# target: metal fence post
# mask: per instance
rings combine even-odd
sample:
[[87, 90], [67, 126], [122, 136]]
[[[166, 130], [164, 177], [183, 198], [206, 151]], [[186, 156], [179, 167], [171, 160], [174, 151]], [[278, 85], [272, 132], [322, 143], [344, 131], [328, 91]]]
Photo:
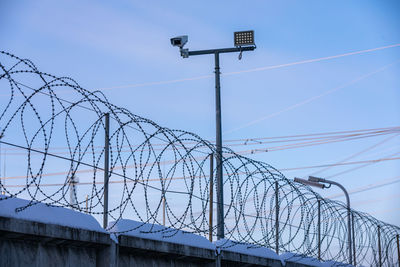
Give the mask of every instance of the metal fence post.
[[163, 226], [165, 226], [166, 214], [166, 203], [165, 192], [162, 197], [163, 214]]
[[399, 238], [399, 234], [396, 235], [397, 242], [397, 246], [398, 260], [399, 267], [400, 267], [400, 247]]
[[276, 234], [275, 232], [276, 244], [276, 253], [279, 254], [279, 195], [278, 186], [278, 182], [275, 182], [275, 196], [276, 212], [275, 210], [276, 216], [275, 228]]
[[378, 249], [379, 263], [379, 267], [382, 267], [382, 262], [381, 247], [381, 241], [380, 230], [380, 226], [378, 226]]
[[108, 193], [109, 173], [109, 113], [105, 113], [105, 136], [104, 157], [104, 195], [103, 224], [103, 228], [107, 228], [108, 222]]
[[88, 195], [86, 195], [85, 208], [87, 214], [88, 211]]
[[210, 156], [210, 176], [209, 195], [209, 241], [212, 242], [213, 240], [213, 189], [214, 185], [213, 182], [213, 153], [211, 153]]
[[322, 200], [318, 199], [318, 260], [321, 260], [321, 201]]
[[352, 224], [351, 222], [352, 228], [352, 237], [353, 241], [352, 239], [353, 251], [353, 265], [356, 266], [356, 252], [355, 239], [355, 235], [354, 218], [354, 213], [352, 213]]

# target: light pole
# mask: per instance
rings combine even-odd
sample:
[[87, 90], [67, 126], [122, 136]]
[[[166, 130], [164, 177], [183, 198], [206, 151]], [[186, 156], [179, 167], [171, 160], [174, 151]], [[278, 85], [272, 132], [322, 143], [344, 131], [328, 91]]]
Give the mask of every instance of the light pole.
[[[1, 156], [2, 152], [1, 145], [1, 141], [0, 144], [0, 178], [1, 188], [0, 187], [1, 191], [0, 194], [3, 195], [5, 195], [5, 157], [4, 160], [3, 171], [4, 181], [1, 177], [2, 177], [1, 174]], [[4, 134], [2, 133], [0, 133], [0, 141], [4, 136]]]
[[223, 53], [240, 52], [239, 59], [241, 59], [242, 51], [253, 51], [256, 47], [254, 41], [254, 31], [242, 31], [234, 33], [234, 48], [229, 48], [215, 49], [192, 51], [183, 48], [188, 40], [188, 36], [179, 36], [171, 39], [171, 44], [180, 48], [180, 53], [183, 58], [187, 58], [190, 56], [212, 54], [214, 54], [215, 62], [215, 92], [216, 114], [216, 171], [217, 193], [217, 238], [220, 239], [224, 238], [224, 221], [223, 198], [223, 179], [222, 156], [222, 145], [221, 122], [221, 105], [220, 82], [220, 74], [219, 55]]
[[345, 195], [347, 204], [347, 216], [348, 222], [347, 220], [348, 228], [348, 243], [349, 263], [351, 264], [353, 263], [352, 258], [352, 252], [351, 225], [350, 199], [347, 190], [340, 184], [334, 181], [329, 180], [312, 176], [309, 176], [308, 180], [306, 180], [299, 178], [294, 178], [294, 181], [306, 185], [308, 185], [316, 187], [321, 188], [321, 189], [328, 188], [332, 185], [335, 185], [342, 189]]

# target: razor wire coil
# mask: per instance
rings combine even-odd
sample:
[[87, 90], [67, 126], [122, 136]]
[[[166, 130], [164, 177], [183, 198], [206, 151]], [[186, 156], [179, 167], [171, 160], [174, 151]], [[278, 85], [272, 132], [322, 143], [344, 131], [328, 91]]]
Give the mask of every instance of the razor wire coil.
[[[134, 114], [109, 102], [104, 94], [98, 91], [90, 92], [68, 77], [58, 77], [38, 70], [31, 61], [0, 50], [0, 85], [2, 97], [0, 101], [0, 142], [4, 145], [13, 146], [26, 152], [19, 171], [25, 171], [25, 184], [19, 190], [10, 180], [0, 179], [0, 190], [7, 194], [1, 200], [18, 196], [30, 199], [29, 205], [18, 208], [19, 213], [38, 202], [61, 207], [67, 207], [96, 216], [103, 216], [104, 174], [104, 114], [109, 113], [112, 120], [109, 136], [109, 185], [112, 196], [107, 214], [114, 222], [109, 224], [110, 229], [122, 218], [131, 218], [144, 223], [161, 224], [163, 219], [171, 229], [167, 236], [174, 235], [174, 229], [208, 236], [211, 223], [212, 234], [216, 235], [217, 223], [209, 221], [210, 191], [209, 155], [217, 152], [213, 144], [190, 132], [162, 127], [150, 120]], [[321, 259], [342, 262], [348, 262], [347, 243], [347, 208], [343, 203], [324, 199], [308, 187], [293, 182], [267, 163], [256, 161], [238, 154], [228, 148], [223, 148], [224, 198], [224, 213], [226, 238], [237, 242], [274, 249], [278, 247], [279, 252], [290, 252], [317, 258], [319, 247]], [[351, 210], [355, 230], [354, 247], [357, 264], [376, 265], [378, 261], [377, 231], [380, 231], [383, 266], [394, 266], [398, 260], [396, 250], [396, 237], [400, 232], [399, 227], [382, 222], [365, 213]], [[51, 152], [53, 147], [67, 147], [67, 155], [61, 156]], [[71, 189], [79, 184], [87, 197]], [[51, 179], [58, 182], [58, 186], [44, 186]], [[319, 228], [321, 241], [317, 240]], [[48, 176], [51, 171], [56, 174]], [[77, 183], [75, 177], [81, 180]]]

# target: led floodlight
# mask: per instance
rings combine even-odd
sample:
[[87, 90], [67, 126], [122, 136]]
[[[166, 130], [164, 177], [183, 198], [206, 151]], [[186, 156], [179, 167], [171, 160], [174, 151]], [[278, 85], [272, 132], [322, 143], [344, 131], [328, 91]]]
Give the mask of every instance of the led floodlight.
[[241, 46], [255, 45], [254, 40], [254, 31], [252, 30], [248, 31], [244, 31], [234, 32], [234, 44], [236, 47]]

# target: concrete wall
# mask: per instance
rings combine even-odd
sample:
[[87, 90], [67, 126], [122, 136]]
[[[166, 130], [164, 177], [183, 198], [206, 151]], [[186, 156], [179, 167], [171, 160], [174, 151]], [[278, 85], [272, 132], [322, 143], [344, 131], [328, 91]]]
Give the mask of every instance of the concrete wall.
[[280, 267], [282, 266], [281, 261], [254, 256], [243, 254], [227, 251], [221, 251], [221, 256], [220, 254], [221, 262], [221, 266], [225, 267], [238, 266], [261, 266]]
[[309, 265], [307, 265], [299, 263], [287, 261], [285, 267], [309, 267]]
[[[283, 267], [280, 261], [226, 251], [221, 251], [220, 255], [216, 255], [216, 251], [192, 246], [188, 246], [161, 241], [152, 240], [122, 235], [118, 237], [118, 246], [113, 242], [108, 234], [80, 229], [4, 217], [0, 217], [0, 266], [80, 266], [84, 267], [105, 266], [115, 267], [136, 266], [169, 266], [174, 267], [187, 266], [191, 267], [210, 266], [260, 266]], [[289, 265], [293, 267], [304, 267], [304, 265]]]
[[208, 266], [215, 266], [216, 255], [214, 250], [205, 249], [166, 242], [127, 236], [119, 236], [118, 240], [119, 248], [118, 261], [120, 267], [131, 266], [189, 266], [193, 267]]
[[22, 220], [4, 217], [0, 217], [0, 266], [80, 266], [84, 267], [99, 266], [110, 266], [110, 254], [108, 252], [112, 246], [112, 242], [108, 234], [60, 226]]

